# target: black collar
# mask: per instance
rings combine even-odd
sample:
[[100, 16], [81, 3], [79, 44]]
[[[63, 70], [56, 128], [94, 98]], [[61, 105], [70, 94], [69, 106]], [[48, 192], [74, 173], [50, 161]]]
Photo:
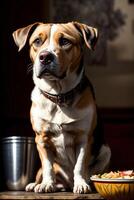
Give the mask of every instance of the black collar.
[[71, 90], [70, 91], [66, 93], [56, 94], [51, 94], [47, 92], [40, 90], [43, 95], [54, 103], [60, 106], [64, 106], [65, 104], [68, 105], [72, 102], [73, 102], [74, 99], [76, 95], [80, 94], [88, 85], [89, 87], [89, 81], [87, 77], [85, 76], [83, 76], [81, 80], [76, 86], [76, 87]]

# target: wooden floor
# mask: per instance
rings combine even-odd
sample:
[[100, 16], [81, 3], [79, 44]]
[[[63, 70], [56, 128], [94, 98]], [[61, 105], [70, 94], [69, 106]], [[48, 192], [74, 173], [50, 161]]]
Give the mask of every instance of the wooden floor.
[[28, 192], [18, 192], [14, 191], [16, 192], [11, 192], [7, 191], [9, 192], [0, 192], [0, 199], [15, 199], [13, 200], [18, 199], [55, 199], [59, 200], [76, 199], [89, 199], [96, 200], [105, 199], [101, 197], [98, 193], [88, 194], [74, 194], [70, 192], [64, 192], [50, 193], [44, 194], [46, 193], [42, 193], [38, 194], [40, 193]]

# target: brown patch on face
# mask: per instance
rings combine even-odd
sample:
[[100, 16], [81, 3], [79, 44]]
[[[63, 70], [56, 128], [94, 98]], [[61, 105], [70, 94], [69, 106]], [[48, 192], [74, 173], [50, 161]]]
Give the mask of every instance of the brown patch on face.
[[[42, 49], [48, 46], [50, 38], [50, 36], [51, 24], [43, 24], [39, 25], [33, 33], [29, 41], [30, 47], [30, 57], [33, 62], [34, 62], [37, 55], [40, 50], [41, 49]], [[37, 39], [39, 39], [43, 42], [39, 45], [36, 44]]]
[[[79, 33], [73, 25], [72, 23], [68, 23], [66, 24], [57, 24], [57, 31], [55, 32], [53, 40], [55, 44], [56, 48], [56, 52], [58, 56], [58, 60], [61, 68], [61, 71], [66, 71], [69, 67], [70, 72], [76, 71], [79, 66], [80, 61], [82, 56], [81, 47], [81, 38]], [[64, 46], [64, 44], [62, 47], [59, 43], [61, 38], [64, 38], [68, 40], [69, 42], [69, 44]]]

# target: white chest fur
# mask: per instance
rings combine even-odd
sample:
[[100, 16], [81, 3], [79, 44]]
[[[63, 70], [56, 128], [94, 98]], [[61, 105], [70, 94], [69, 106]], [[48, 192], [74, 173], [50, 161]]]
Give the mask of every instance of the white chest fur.
[[33, 116], [37, 116], [39, 118], [51, 123], [54, 123], [59, 125], [63, 124], [67, 124], [78, 121], [86, 117], [89, 113], [89, 112], [93, 112], [91, 110], [87, 108], [79, 110], [72, 106], [68, 107], [61, 107], [52, 102], [48, 99], [43, 96], [45, 95], [42, 95], [38, 89], [38, 88], [35, 87], [32, 93], [31, 99], [38, 106], [31, 112], [33, 112]]

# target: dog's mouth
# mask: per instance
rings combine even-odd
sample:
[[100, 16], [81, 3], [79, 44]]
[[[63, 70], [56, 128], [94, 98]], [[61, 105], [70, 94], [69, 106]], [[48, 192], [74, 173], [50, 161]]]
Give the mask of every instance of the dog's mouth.
[[36, 77], [40, 79], [43, 78], [49, 78], [49, 79], [53, 78], [60, 79], [64, 79], [66, 75], [66, 72], [64, 72], [60, 75], [57, 75], [56, 72], [52, 71], [45, 67], [41, 69], [40, 70], [37, 74], [36, 72]]
[[51, 71], [46, 68], [42, 68], [38, 73], [36, 73], [37, 78], [41, 78], [40, 79], [44, 76], [48, 76], [53, 75], [52, 72], [49, 72]]

